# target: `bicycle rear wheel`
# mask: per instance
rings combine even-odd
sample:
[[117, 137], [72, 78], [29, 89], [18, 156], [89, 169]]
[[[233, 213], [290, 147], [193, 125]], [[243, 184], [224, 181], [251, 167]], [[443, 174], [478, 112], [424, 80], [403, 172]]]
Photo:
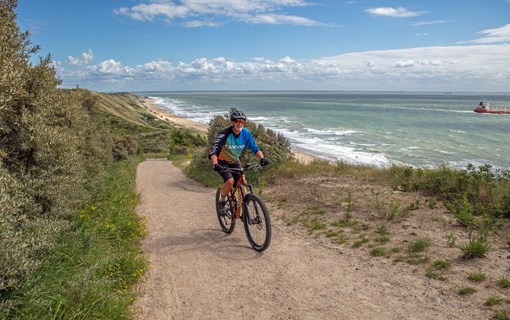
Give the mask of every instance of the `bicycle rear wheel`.
[[265, 204], [259, 197], [253, 194], [250, 194], [245, 197], [245, 203], [243, 213], [243, 222], [245, 231], [248, 239], [252, 247], [256, 250], [261, 252], [267, 249], [271, 240], [271, 225], [269, 213]]
[[215, 202], [216, 204], [216, 211], [218, 219], [220, 226], [224, 232], [229, 234], [233, 232], [235, 227], [235, 223], [236, 221], [234, 213], [235, 213], [235, 204], [232, 203], [232, 201], [228, 200], [225, 206], [226, 213], [223, 215], [221, 214], [219, 205], [220, 193], [220, 188], [218, 188], [216, 194]]

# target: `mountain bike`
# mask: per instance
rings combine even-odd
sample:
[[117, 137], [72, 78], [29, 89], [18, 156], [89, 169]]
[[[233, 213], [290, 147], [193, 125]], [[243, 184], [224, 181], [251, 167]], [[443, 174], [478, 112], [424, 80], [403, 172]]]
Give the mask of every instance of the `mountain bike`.
[[261, 164], [253, 165], [248, 164], [243, 168], [224, 168], [224, 170], [237, 173], [240, 173], [240, 177], [236, 184], [229, 192], [226, 198], [225, 213], [221, 212], [219, 204], [220, 194], [220, 188], [217, 189], [216, 196], [216, 208], [218, 220], [221, 227], [224, 232], [229, 234], [233, 232], [235, 228], [237, 219], [242, 219], [246, 235], [251, 246], [256, 250], [261, 252], [267, 249], [271, 240], [271, 225], [269, 213], [265, 204], [262, 199], [253, 192], [252, 185], [247, 183], [244, 172], [249, 170], [262, 168]]

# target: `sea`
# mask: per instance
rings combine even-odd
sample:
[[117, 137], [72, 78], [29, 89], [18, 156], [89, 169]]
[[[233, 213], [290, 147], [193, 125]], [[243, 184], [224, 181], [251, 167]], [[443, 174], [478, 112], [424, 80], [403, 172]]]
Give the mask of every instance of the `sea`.
[[455, 168], [465, 168], [470, 164], [475, 166], [490, 165], [495, 169], [508, 170], [510, 166], [510, 115], [477, 114], [473, 110], [484, 98], [496, 107], [510, 107], [510, 93], [404, 92], [346, 92], [316, 91], [243, 91], [159, 92], [136, 92], [136, 94], [152, 98], [158, 106], [178, 115], [207, 125], [214, 116], [227, 114], [232, 106], [245, 112], [250, 120], [284, 135], [291, 142], [292, 150], [330, 160], [381, 167], [404, 165], [423, 168], [436, 168], [444, 165]]

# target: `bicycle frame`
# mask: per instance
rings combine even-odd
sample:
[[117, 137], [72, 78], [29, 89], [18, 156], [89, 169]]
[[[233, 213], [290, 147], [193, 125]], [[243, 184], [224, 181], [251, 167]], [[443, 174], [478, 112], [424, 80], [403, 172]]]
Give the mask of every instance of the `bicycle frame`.
[[[237, 205], [235, 214], [236, 218], [240, 218], [241, 209], [244, 205], [244, 200], [247, 194], [253, 194], [253, 188], [251, 184], [248, 184], [244, 172], [253, 168], [258, 167], [256, 166], [251, 167], [247, 166], [249, 167], [239, 169], [229, 168], [225, 170], [232, 172], [239, 172], [240, 176], [235, 186], [230, 190], [228, 194], [228, 198], [233, 200]], [[247, 187], [250, 190], [247, 193]]]

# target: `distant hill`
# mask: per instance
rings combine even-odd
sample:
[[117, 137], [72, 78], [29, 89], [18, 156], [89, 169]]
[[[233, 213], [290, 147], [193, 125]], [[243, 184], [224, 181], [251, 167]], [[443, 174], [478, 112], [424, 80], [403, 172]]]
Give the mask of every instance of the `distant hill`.
[[96, 108], [100, 114], [100, 118], [106, 123], [115, 138], [115, 143], [120, 154], [116, 154], [118, 158], [122, 158], [136, 150], [136, 152], [142, 151], [147, 154], [157, 154], [167, 156], [169, 151], [169, 137], [171, 130], [174, 126], [170, 123], [159, 119], [140, 104], [140, 97], [130, 93], [103, 93], [91, 92]]

